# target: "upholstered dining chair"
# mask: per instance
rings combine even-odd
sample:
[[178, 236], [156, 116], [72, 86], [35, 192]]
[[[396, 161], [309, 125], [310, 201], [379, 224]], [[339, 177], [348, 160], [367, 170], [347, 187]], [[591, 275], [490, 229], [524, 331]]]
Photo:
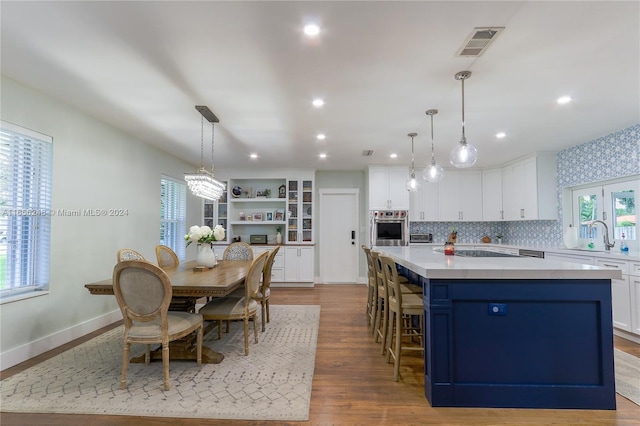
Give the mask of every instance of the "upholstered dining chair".
[[[270, 321], [269, 303], [271, 290], [270, 290], [272, 275], [272, 267], [280, 247], [276, 246], [275, 248], [268, 252], [269, 253], [264, 265], [262, 273], [262, 283], [259, 290], [254, 298], [254, 299], [260, 303], [261, 307], [261, 330], [265, 332], [266, 323]], [[244, 297], [245, 288], [240, 288], [232, 293], [231, 296], [236, 297]]]
[[121, 389], [125, 389], [127, 384], [127, 372], [129, 361], [131, 343], [146, 344], [145, 360], [146, 364], [150, 364], [150, 344], [161, 343], [164, 378], [164, 389], [169, 391], [169, 342], [197, 332], [196, 360], [199, 367], [202, 359], [203, 319], [202, 315], [184, 312], [168, 310], [172, 296], [172, 289], [170, 280], [166, 273], [159, 267], [144, 260], [129, 260], [116, 263], [114, 268], [112, 281], [115, 295], [124, 319], [123, 352], [121, 383]]
[[241, 298], [227, 296], [213, 299], [201, 308], [199, 312], [206, 321], [218, 321], [218, 339], [222, 339], [222, 321], [240, 320], [244, 320], [244, 333], [245, 355], [249, 355], [249, 319], [253, 319], [254, 329], [255, 343], [258, 343], [258, 336], [257, 323], [258, 319], [257, 312], [259, 305], [255, 298], [260, 288], [260, 280], [267, 257], [269, 252], [265, 251], [256, 257], [252, 262], [247, 274], [245, 281], [245, 295]]
[[127, 260], [146, 260], [143, 255], [138, 252], [135, 250], [128, 248], [123, 248], [125, 249], [120, 249], [117, 253], [117, 261], [119, 262]]
[[177, 254], [169, 247], [165, 245], [157, 245], [155, 249], [158, 265], [162, 268], [168, 268], [177, 267], [179, 264], [179, 260]]
[[[381, 254], [379, 257], [388, 287], [388, 323], [386, 343], [387, 362], [394, 358], [394, 381], [398, 381], [400, 360], [402, 351], [410, 350], [424, 352], [422, 328], [423, 322], [423, 300], [420, 294], [402, 292], [395, 261], [390, 257]], [[415, 338], [419, 339], [419, 345], [408, 343]], [[419, 321], [411, 321], [415, 317], [419, 318]]]
[[253, 250], [250, 245], [245, 242], [235, 242], [227, 246], [223, 254], [223, 260], [253, 260], [254, 258]]

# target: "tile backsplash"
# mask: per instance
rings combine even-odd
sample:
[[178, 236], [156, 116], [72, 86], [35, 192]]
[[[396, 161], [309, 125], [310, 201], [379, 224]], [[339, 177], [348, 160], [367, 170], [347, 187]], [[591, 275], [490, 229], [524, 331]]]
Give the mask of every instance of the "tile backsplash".
[[539, 247], [558, 246], [562, 245], [562, 205], [561, 200], [562, 188], [640, 174], [640, 123], [582, 144], [560, 151], [556, 157], [558, 214], [558, 220], [505, 222], [410, 222], [410, 233], [432, 233], [434, 243], [445, 243], [453, 226], [458, 231], [458, 243], [480, 243], [483, 236], [489, 235], [495, 243], [495, 237], [501, 233], [505, 244]]

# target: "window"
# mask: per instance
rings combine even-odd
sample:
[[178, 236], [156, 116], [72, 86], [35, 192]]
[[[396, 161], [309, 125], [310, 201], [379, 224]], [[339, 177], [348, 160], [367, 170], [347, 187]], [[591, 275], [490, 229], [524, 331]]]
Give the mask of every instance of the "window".
[[633, 247], [638, 247], [638, 223], [635, 205], [635, 198], [640, 188], [640, 181], [635, 179], [619, 182], [606, 182], [586, 188], [572, 189], [573, 209], [573, 223], [577, 224], [579, 232], [580, 246], [585, 247], [588, 241], [593, 241], [597, 249], [603, 248], [604, 227], [599, 223], [594, 223], [597, 219], [606, 223], [609, 231], [609, 239], [616, 242], [614, 250], [619, 248], [622, 239]]
[[52, 138], [24, 128], [2, 121], [0, 127], [0, 301], [5, 302], [30, 292], [48, 290], [49, 284], [51, 213], [52, 157]]
[[186, 233], [185, 227], [186, 215], [186, 184], [167, 177], [162, 177], [161, 182], [161, 210], [160, 233], [160, 244], [170, 247], [178, 256], [180, 260], [185, 260], [185, 242], [184, 237]]

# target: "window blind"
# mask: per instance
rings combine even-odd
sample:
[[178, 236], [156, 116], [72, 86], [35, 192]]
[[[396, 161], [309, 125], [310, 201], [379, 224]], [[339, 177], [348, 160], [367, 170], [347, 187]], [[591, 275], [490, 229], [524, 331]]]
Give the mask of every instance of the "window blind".
[[47, 290], [49, 285], [51, 216], [52, 160], [52, 138], [48, 136], [2, 121], [0, 125], [0, 296], [2, 300], [25, 292]]
[[180, 260], [185, 260], [185, 242], [184, 237], [186, 233], [185, 225], [186, 219], [186, 184], [165, 176], [161, 177], [161, 215], [160, 244], [170, 247], [177, 255]]

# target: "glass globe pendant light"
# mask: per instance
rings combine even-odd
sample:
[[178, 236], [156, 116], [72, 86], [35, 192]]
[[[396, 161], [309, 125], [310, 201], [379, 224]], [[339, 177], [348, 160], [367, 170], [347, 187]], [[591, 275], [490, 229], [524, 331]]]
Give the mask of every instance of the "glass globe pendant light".
[[443, 177], [444, 172], [442, 167], [436, 162], [434, 151], [433, 121], [433, 115], [438, 113], [438, 109], [430, 109], [426, 111], [426, 114], [430, 116], [431, 122], [431, 161], [429, 165], [424, 169], [423, 174], [423, 179], [429, 182], [436, 182], [440, 181]]
[[462, 84], [462, 135], [458, 145], [450, 152], [450, 163], [457, 168], [465, 168], [473, 166], [477, 160], [477, 149], [472, 145], [468, 144], [465, 135], [464, 99], [464, 80], [469, 78], [471, 75], [471, 71], [462, 71], [455, 74], [456, 80], [461, 80]]
[[406, 188], [409, 192], [413, 192], [417, 191], [420, 187], [420, 181], [416, 178], [414, 164], [414, 138], [418, 134], [414, 132], [407, 135], [411, 138], [411, 167], [410, 176], [406, 183]]

